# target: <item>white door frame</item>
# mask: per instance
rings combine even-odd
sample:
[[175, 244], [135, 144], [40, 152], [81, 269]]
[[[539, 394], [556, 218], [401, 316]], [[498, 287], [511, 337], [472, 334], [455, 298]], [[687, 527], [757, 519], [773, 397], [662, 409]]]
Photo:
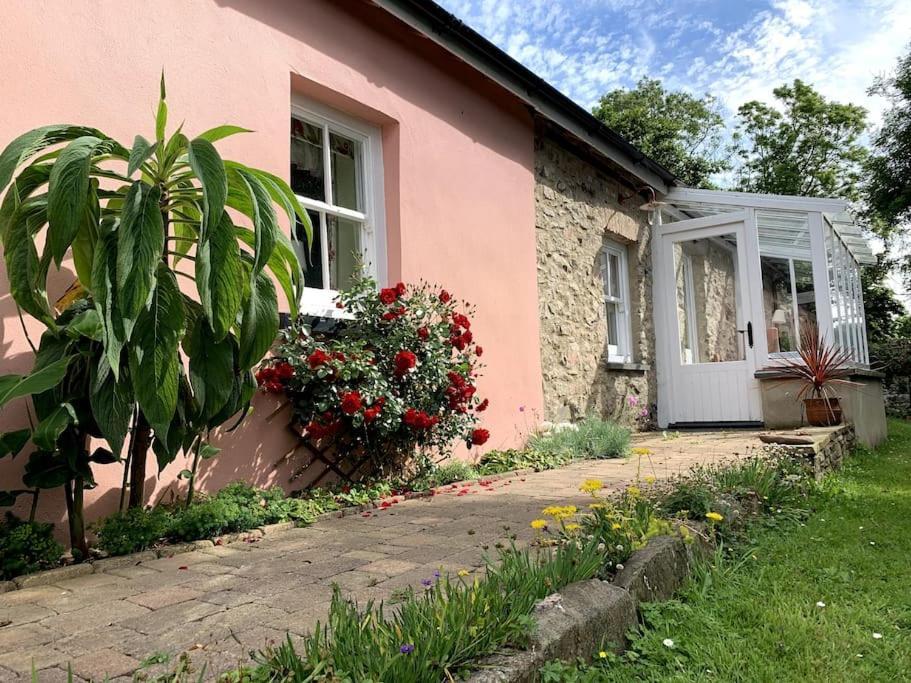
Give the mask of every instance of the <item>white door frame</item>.
[[[653, 267], [653, 296], [656, 345], [656, 369], [658, 389], [658, 425], [663, 428], [678, 422], [758, 422], [762, 420], [760, 386], [755, 376], [759, 360], [767, 357], [767, 343], [762, 306], [762, 286], [755, 209], [747, 208], [738, 211], [664, 224], [658, 219], [654, 228], [652, 245]], [[682, 383], [680, 375], [679, 326], [676, 311], [676, 289], [672, 245], [685, 233], [685, 240], [733, 233], [737, 234], [737, 266], [739, 282], [738, 321], [745, 330], [748, 323], [752, 323], [753, 345], [750, 349], [744, 334], [745, 359], [740, 368], [733, 368], [730, 363], [723, 364], [727, 373], [736, 370], [743, 395], [739, 397], [738, 418], [731, 420], [719, 420], [708, 413], [700, 420], [697, 409], [696, 419], [681, 420], [683, 402], [693, 400]], [[704, 364], [702, 374], [709, 372], [708, 364]]]

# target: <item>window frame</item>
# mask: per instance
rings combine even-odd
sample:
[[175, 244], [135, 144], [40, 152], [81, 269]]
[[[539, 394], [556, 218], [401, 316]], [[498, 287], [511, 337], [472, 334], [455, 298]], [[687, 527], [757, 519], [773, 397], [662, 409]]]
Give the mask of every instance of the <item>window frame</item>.
[[[604, 239], [601, 252], [602, 308], [605, 319], [605, 344], [608, 363], [632, 363], [632, 354], [628, 250], [626, 246], [612, 240]], [[609, 304], [617, 305], [617, 327], [618, 339], [616, 344], [611, 344], [607, 309]], [[610, 267], [610, 255], [616, 255], [619, 266], [618, 281], [620, 297], [610, 294], [611, 265]]]
[[[329, 287], [328, 215], [360, 223], [360, 255], [363, 261], [365, 274], [375, 279], [380, 287], [387, 282], [387, 273], [382, 144], [382, 129], [303, 96], [294, 96], [291, 105], [291, 117], [321, 128], [323, 137], [324, 193], [327, 201], [316, 200], [295, 193], [295, 197], [303, 209], [319, 213], [321, 220], [311, 227], [320, 235], [322, 267], [324, 278], [323, 288], [304, 287], [299, 304], [301, 314], [323, 317], [346, 317], [347, 313], [334, 306], [338, 291]], [[333, 204], [330, 133], [335, 133], [359, 142], [361, 162], [356, 171], [363, 200], [363, 212]], [[292, 226], [291, 242], [296, 241]], [[291, 133], [289, 129], [289, 155]]]

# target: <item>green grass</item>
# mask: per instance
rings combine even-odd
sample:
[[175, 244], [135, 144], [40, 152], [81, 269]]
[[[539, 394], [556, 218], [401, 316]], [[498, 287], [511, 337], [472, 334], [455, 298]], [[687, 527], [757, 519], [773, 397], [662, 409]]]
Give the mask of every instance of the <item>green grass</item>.
[[[792, 518], [773, 520], [744, 543], [718, 556], [676, 599], [644, 609], [645, 624], [635, 636], [631, 650], [619, 658], [609, 656], [586, 668], [551, 663], [542, 672], [544, 681], [875, 681], [911, 680], [911, 422], [890, 421], [890, 439], [874, 451], [859, 451], [839, 474], [830, 478], [812, 499], [813, 511], [802, 523]], [[664, 644], [665, 639], [673, 640], [673, 648]]]

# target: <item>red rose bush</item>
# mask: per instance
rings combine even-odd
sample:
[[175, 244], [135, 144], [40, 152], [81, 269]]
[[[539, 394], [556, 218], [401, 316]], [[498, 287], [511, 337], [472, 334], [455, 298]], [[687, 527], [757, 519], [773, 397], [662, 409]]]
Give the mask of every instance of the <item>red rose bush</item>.
[[481, 347], [476, 345], [471, 328], [470, 309], [456, 301], [449, 292], [425, 284], [377, 289], [374, 282], [365, 279], [339, 295], [338, 306], [352, 316], [330, 335], [314, 334], [301, 319], [284, 332], [275, 357], [261, 366], [256, 376], [262, 391], [285, 394], [293, 406], [295, 421], [304, 436], [322, 447], [333, 447], [339, 455], [369, 454], [376, 473], [396, 474], [415, 453], [426, 462], [435, 454], [444, 456], [458, 439], [470, 446], [485, 444], [490, 432], [478, 426], [480, 415], [489, 404], [477, 396], [476, 382], [480, 368]]

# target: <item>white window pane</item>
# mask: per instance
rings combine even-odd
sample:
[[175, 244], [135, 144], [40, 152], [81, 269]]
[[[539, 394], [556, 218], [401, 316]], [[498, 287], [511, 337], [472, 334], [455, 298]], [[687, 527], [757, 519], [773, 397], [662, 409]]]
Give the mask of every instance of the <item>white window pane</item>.
[[619, 334], [620, 317], [618, 308], [618, 304], [610, 302], [606, 304], [607, 330], [608, 344], [611, 346], [618, 346], [620, 337]]
[[361, 238], [362, 226], [357, 222], [332, 216], [327, 216], [328, 223], [329, 257], [329, 288], [335, 290], [344, 290], [350, 288], [353, 278], [359, 267], [361, 259]]
[[308, 209], [307, 213], [310, 218], [312, 229], [312, 242], [308, 250], [306, 234], [300, 222], [296, 222], [294, 243], [298, 257], [304, 270], [305, 287], [321, 289], [323, 285], [322, 244], [320, 225], [321, 221], [321, 213]]
[[773, 257], [764, 255], [760, 256], [766, 332], [769, 353], [796, 351], [798, 342], [794, 314], [790, 265], [788, 259]]
[[621, 268], [619, 255], [612, 253], [608, 253], [608, 259], [609, 267], [608, 292], [610, 296], [621, 298], [620, 278]]
[[291, 186], [295, 194], [319, 201], [325, 201], [325, 181], [323, 143], [323, 128], [296, 118], [291, 118]]
[[362, 155], [360, 143], [336, 133], [330, 132], [332, 192], [333, 200], [336, 206], [359, 211], [363, 211], [362, 193], [360, 184]]

